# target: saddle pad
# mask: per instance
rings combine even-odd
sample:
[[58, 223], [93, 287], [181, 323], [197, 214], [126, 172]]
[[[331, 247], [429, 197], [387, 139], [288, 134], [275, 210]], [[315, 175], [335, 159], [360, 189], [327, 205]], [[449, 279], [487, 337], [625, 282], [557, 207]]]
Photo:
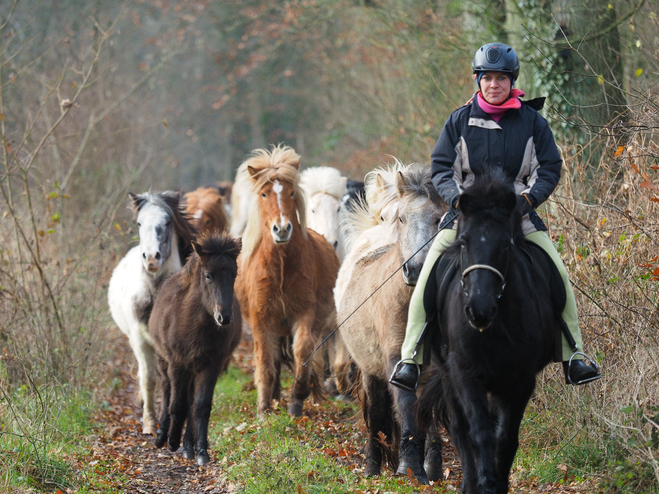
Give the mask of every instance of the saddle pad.
[[[424, 292], [424, 307], [428, 320], [432, 320], [437, 313], [441, 314], [446, 296], [447, 288], [457, 269], [457, 262], [448, 259], [445, 255], [441, 255], [432, 267]], [[441, 293], [441, 297], [437, 296]]]
[[565, 286], [559, 271], [552, 259], [539, 245], [529, 241], [526, 244], [531, 260], [538, 265], [549, 284], [550, 291], [553, 305], [558, 314], [562, 313], [565, 307], [566, 301], [566, 295]]

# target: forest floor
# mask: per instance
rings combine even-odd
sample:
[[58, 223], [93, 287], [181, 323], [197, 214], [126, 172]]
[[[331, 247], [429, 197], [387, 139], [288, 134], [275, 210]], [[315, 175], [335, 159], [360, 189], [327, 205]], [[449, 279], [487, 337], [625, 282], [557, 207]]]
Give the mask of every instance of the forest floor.
[[[200, 494], [230, 494], [242, 491], [242, 486], [229, 481], [222, 461], [214, 458], [211, 443], [211, 462], [203, 467], [197, 466], [192, 460], [184, 460], [180, 452], [171, 452], [166, 448], [156, 449], [152, 437], [141, 434], [140, 409], [136, 401], [137, 383], [130, 373], [132, 356], [128, 347], [125, 353], [117, 358], [116, 364], [122, 371], [119, 375], [124, 382], [124, 386], [117, 386], [103, 410], [96, 418], [97, 423], [102, 424], [97, 435], [90, 439], [88, 455], [79, 456], [76, 461], [80, 469], [94, 467], [97, 475], [87, 487], [87, 492], [115, 492], [157, 494], [181, 493]], [[595, 485], [587, 483], [570, 483], [567, 478], [563, 483], [541, 483], [534, 479], [519, 479], [514, 472], [511, 481], [511, 493], [596, 493], [600, 491]], [[459, 490], [461, 471], [455, 450], [448, 444], [444, 451], [444, 470], [446, 480], [433, 486], [419, 486], [415, 492], [455, 492]], [[363, 461], [362, 452], [353, 449], [347, 457], [336, 458], [342, 466], [358, 472]], [[243, 341], [237, 351], [239, 357], [234, 356], [233, 365], [244, 366], [251, 363], [251, 344]], [[310, 419], [321, 423], [329, 419], [322, 410], [314, 409], [309, 415]], [[387, 493], [391, 491], [374, 489], [356, 491], [364, 494]], [[252, 372], [248, 367], [243, 372]]]

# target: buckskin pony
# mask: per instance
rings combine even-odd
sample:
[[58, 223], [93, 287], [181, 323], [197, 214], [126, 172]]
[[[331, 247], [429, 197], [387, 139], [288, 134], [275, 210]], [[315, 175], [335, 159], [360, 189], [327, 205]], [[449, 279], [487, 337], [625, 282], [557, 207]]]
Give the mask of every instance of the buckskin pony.
[[281, 365], [289, 347], [288, 339], [292, 338], [292, 365], [294, 380], [288, 404], [288, 413], [294, 416], [302, 415], [303, 401], [313, 392], [317, 399], [321, 393], [318, 376], [322, 369], [316, 371], [305, 365], [320, 339], [335, 322], [335, 310], [332, 292], [339, 266], [339, 261], [331, 245], [319, 234], [306, 228], [305, 197], [299, 186], [299, 155], [289, 146], [275, 146], [271, 151], [257, 148], [241, 167], [248, 173], [255, 196], [243, 236], [243, 248], [239, 262], [239, 273], [236, 283], [236, 291], [244, 318], [248, 321], [254, 338], [255, 380], [258, 396], [257, 412], [261, 416], [272, 408], [273, 400], [280, 400], [280, 373]]
[[[391, 166], [370, 172], [365, 178], [368, 209], [357, 207], [348, 220], [352, 223], [351, 232], [359, 238], [348, 243], [353, 245], [340, 270], [336, 286], [337, 320], [342, 323], [339, 331], [351, 355], [361, 372], [364, 391], [363, 408], [369, 435], [365, 461], [365, 475], [379, 475], [383, 458], [400, 474], [406, 475], [409, 468], [420, 482], [427, 482], [428, 476], [424, 467], [425, 435], [417, 426], [414, 410], [417, 394], [390, 386], [388, 379], [400, 357], [410, 298], [428, 249], [445, 208], [431, 181], [429, 167], [415, 164], [405, 165], [398, 162]], [[441, 477], [441, 442], [431, 442], [426, 461], [432, 481]]]

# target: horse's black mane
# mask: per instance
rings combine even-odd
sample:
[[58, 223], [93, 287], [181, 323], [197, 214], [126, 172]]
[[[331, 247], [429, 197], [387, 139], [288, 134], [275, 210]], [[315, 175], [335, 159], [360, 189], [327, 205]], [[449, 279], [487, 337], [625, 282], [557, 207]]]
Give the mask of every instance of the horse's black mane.
[[460, 197], [459, 207], [462, 216], [470, 217], [492, 218], [499, 222], [513, 221], [513, 235], [515, 239], [523, 237], [521, 225], [521, 217], [516, 208], [511, 212], [510, 207], [511, 201], [516, 200], [517, 195], [511, 182], [502, 170], [496, 169], [485, 174], [477, 176], [473, 184], [468, 187]]
[[241, 242], [228, 234], [213, 231], [202, 235], [198, 240], [198, 244], [202, 247], [202, 251], [206, 254], [211, 255], [225, 255], [230, 257], [236, 259], [240, 253], [241, 249]]

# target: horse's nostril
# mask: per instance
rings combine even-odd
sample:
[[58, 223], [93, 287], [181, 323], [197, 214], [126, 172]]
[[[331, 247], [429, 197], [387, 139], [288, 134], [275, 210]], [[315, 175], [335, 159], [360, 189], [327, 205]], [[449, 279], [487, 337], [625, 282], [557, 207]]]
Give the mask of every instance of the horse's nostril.
[[143, 258], [146, 259], [147, 257], [146, 253], [143, 253]]
[[333, 248], [336, 249], [338, 248], [338, 240], [333, 243]]
[[286, 227], [286, 232], [290, 234], [292, 230], [292, 228], [293, 228], [291, 223], [289, 222]]
[[161, 255], [160, 252], [157, 252], [155, 256], [156, 261], [157, 260], [160, 260], [161, 259]]
[[409, 276], [410, 271], [407, 263], [404, 263], [403, 266], [403, 273], [405, 276]]
[[279, 232], [279, 228], [275, 223], [272, 228], [273, 232], [277, 234]]

